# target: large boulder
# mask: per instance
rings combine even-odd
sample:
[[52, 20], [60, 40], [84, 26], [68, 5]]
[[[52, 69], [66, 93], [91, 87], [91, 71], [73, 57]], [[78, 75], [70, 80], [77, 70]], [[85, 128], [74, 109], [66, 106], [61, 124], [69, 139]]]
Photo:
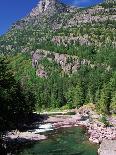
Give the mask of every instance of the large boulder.
[[99, 149], [98, 152], [99, 155], [116, 155], [116, 140], [104, 140], [101, 144]]

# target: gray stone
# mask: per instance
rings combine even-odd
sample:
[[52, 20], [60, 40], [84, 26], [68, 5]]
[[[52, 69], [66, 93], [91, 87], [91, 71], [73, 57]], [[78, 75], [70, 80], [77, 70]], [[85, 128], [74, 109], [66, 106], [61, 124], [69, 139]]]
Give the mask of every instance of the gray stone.
[[102, 142], [98, 151], [98, 154], [101, 155], [116, 155], [116, 140], [106, 140], [102, 141]]

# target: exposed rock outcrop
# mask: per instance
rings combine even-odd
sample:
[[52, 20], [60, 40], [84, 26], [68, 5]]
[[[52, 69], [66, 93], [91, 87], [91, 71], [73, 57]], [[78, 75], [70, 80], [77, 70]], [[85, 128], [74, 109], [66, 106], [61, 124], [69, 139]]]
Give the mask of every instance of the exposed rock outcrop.
[[78, 37], [69, 36], [71, 37], [65, 36], [55, 36], [52, 38], [52, 42], [58, 45], [63, 44], [65, 46], [67, 46], [69, 44], [74, 44], [87, 45], [91, 45], [92, 44], [91, 41], [90, 42], [88, 37], [76, 36]]
[[41, 135], [38, 133], [30, 132], [26, 131], [26, 132], [12, 131], [13, 132], [9, 132], [5, 135], [4, 136], [4, 140], [7, 141], [11, 141], [24, 142], [24, 143], [28, 141], [36, 141], [43, 140], [47, 138], [45, 135]]
[[[82, 65], [87, 65], [91, 67], [91, 68], [98, 67], [102, 67], [107, 70], [109, 71], [111, 69], [110, 66], [106, 66], [103, 64], [95, 64], [97, 65], [90, 63], [92, 62], [86, 59], [79, 59], [78, 56], [75, 56], [66, 54], [62, 54], [48, 51], [39, 49], [37, 50], [35, 51], [37, 52], [32, 52], [32, 66], [38, 69], [39, 65], [41, 65], [41, 59], [42, 61], [45, 57], [46, 58], [51, 62], [56, 62], [66, 74], [70, 74], [74, 73], [78, 71]], [[47, 77], [47, 74], [44, 75]]]
[[71, 11], [72, 9], [72, 8], [62, 3], [57, 0], [40, 0], [35, 8], [33, 8], [31, 12], [26, 17], [21, 20], [16, 22], [12, 27], [13, 28], [17, 28], [19, 29], [26, 28], [24, 27], [29, 25], [27, 24], [32, 25], [36, 25], [43, 26], [49, 18], [50, 21], [50, 17], [55, 16], [53, 15], [63, 13], [67, 12], [66, 13]]
[[41, 69], [37, 69], [36, 74], [37, 76], [43, 78], [47, 78], [48, 76], [47, 77], [47, 72], [45, 70]]
[[52, 14], [51, 15], [55, 13], [59, 13], [68, 11], [68, 7], [65, 7], [67, 6], [61, 3], [57, 1], [59, 0], [40, 0], [35, 8], [31, 11], [30, 15], [31, 17], [40, 15], [41, 14], [50, 14], [48, 15]]

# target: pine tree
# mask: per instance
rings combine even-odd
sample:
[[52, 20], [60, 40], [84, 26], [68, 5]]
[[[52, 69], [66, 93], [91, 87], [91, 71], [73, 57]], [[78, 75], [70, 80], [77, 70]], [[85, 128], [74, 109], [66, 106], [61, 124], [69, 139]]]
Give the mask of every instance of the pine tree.
[[104, 84], [103, 89], [101, 91], [100, 95], [100, 99], [98, 101], [97, 107], [100, 112], [108, 114], [110, 110], [110, 104], [111, 98], [111, 94], [109, 85]]
[[66, 95], [67, 100], [67, 104], [68, 103], [71, 108], [71, 106], [74, 107], [79, 107], [83, 105], [84, 101], [83, 95], [83, 91], [80, 84], [79, 83], [75, 86], [77, 87], [73, 87], [70, 89], [69, 90]]
[[110, 108], [111, 113], [115, 113], [116, 115], [116, 91], [114, 92], [113, 92], [111, 101]]
[[93, 97], [90, 89], [88, 89], [86, 99], [86, 103], [93, 103]]

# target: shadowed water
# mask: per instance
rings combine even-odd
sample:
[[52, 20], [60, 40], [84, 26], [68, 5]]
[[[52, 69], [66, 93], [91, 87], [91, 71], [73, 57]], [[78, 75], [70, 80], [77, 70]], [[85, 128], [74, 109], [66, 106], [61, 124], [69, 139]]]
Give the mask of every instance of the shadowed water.
[[97, 155], [97, 150], [99, 148], [95, 145], [89, 143], [88, 138], [86, 134], [85, 129], [81, 128], [67, 128], [63, 129], [60, 129], [56, 131], [51, 131], [53, 132], [45, 133], [48, 135], [48, 139], [37, 143], [35, 144], [31, 144], [31, 145], [27, 147], [23, 150], [17, 155]]

